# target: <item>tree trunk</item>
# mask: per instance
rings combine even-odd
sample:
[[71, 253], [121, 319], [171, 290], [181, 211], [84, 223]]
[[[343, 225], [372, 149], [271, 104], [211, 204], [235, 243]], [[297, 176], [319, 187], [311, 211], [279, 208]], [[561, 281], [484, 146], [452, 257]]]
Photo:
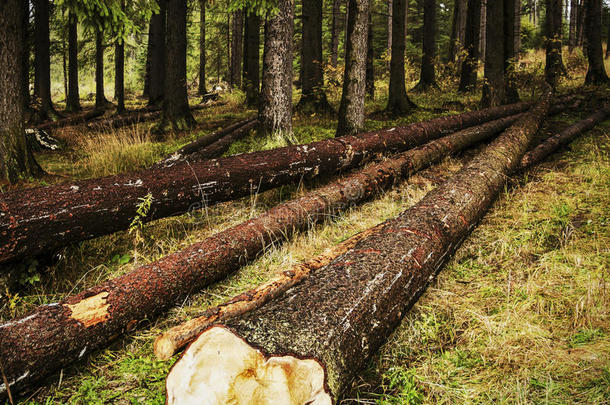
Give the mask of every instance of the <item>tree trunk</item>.
[[37, 94], [41, 101], [40, 110], [41, 118], [46, 119], [50, 118], [54, 119], [58, 117], [51, 100], [50, 60], [49, 13], [49, 0], [34, 0], [35, 30], [35, 64], [37, 84]]
[[[528, 106], [527, 102], [441, 118], [400, 128], [317, 142], [302, 146], [292, 146], [192, 164], [177, 165], [169, 169], [141, 170], [137, 172], [0, 194], [0, 204], [7, 215], [0, 217], [0, 263], [26, 255], [31, 257], [76, 242], [127, 229], [132, 221], [138, 200], [150, 194], [153, 199], [148, 216], [142, 220], [149, 221], [187, 212], [192, 205], [200, 203], [201, 195], [205, 194], [208, 205], [250, 195], [254, 184], [259, 192], [314, 176], [325, 175], [356, 166], [376, 154], [404, 150], [436, 138], [442, 134], [524, 111]], [[254, 178], [252, 167], [257, 168]]]
[[484, 62], [486, 59], [486, 52], [487, 26], [486, 22], [487, 22], [487, 0], [480, 0], [481, 6], [480, 22], [479, 41], [479, 50], [480, 60]]
[[571, 0], [570, 3], [569, 31], [569, 52], [571, 52], [576, 45], [577, 41], [576, 35], [576, 31], [578, 16], [578, 0]]
[[586, 52], [589, 65], [585, 80], [585, 84], [609, 84], [609, 79], [605, 70], [602, 45], [601, 9], [602, 10], [601, 0], [588, 0], [585, 4], [586, 9], [585, 14], [586, 18], [585, 23], [586, 45]]
[[340, 32], [341, 8], [341, 0], [333, 0], [332, 11], [331, 41], [330, 53], [331, 55], [331, 65], [334, 69], [337, 67], [338, 55], [339, 40]]
[[338, 116], [337, 136], [357, 133], [362, 129], [364, 122], [364, 108], [366, 80], [366, 63], [369, 5], [369, 0], [348, 0], [349, 9], [347, 21], [345, 52], [345, 66], [342, 96]]
[[30, 54], [31, 44], [29, 32], [30, 20], [30, 1], [27, 0], [22, 1], [22, 6], [20, 10], [21, 26], [23, 38], [22, 41], [23, 44], [21, 48], [22, 52], [21, 58], [22, 62], [22, 77], [21, 81], [23, 108], [24, 106], [24, 111], [30, 110], [30, 87], [29, 89], [30, 81]]
[[467, 55], [462, 64], [459, 87], [460, 92], [472, 91], [476, 87], [478, 66], [479, 50], [479, 41], [481, 14], [481, 0], [468, 0], [468, 11], [466, 24], [465, 43], [465, 47]]
[[[210, 329], [200, 335], [171, 370], [166, 383], [168, 405], [191, 402], [194, 398], [256, 398], [263, 402], [306, 404], [329, 404], [337, 402], [355, 375], [387, 339], [461, 243], [482, 217], [502, 190], [507, 177], [516, 167], [544, 118], [550, 102], [548, 93], [539, 106], [516, 123], [455, 175], [395, 219], [386, 221], [381, 229], [358, 242], [355, 247], [266, 305]], [[288, 378], [296, 374], [300, 378]]]
[[504, 71], [505, 57], [504, 59], [505, 52], [504, 48], [505, 44], [504, 37], [504, 7], [499, 5], [496, 7], [486, 7], [486, 46], [487, 50], [494, 50], [485, 53], [485, 67], [484, 71], [485, 81], [483, 86], [482, 107], [496, 106], [504, 104], [506, 99], [505, 92], [506, 88]]
[[515, 9], [514, 10], [514, 58], [516, 62], [519, 58], [521, 50], [521, 6], [522, 0], [514, 0]]
[[[122, 38], [118, 38], [115, 45], [115, 89], [114, 96], [117, 103], [117, 114], [122, 114], [125, 110], [125, 100], [124, 79], [125, 57], [124, 42]], [[121, 7], [122, 11], [125, 11], [125, 0], [121, 0]]]
[[581, 1], [578, 7], [577, 35], [577, 39], [576, 46], [583, 47], [585, 38], [585, 25], [587, 9], [586, 4], [583, 4], [584, 0], [579, 0]]
[[452, 18], [451, 33], [449, 47], [449, 52], [447, 57], [447, 61], [454, 62], [461, 48], [463, 48], [465, 43], [465, 29], [467, 9], [467, 0], [454, 0], [454, 8]]
[[262, 104], [259, 110], [259, 135], [264, 136], [277, 133], [283, 136], [290, 136], [292, 132], [292, 85], [293, 71], [292, 67], [293, 59], [294, 5], [293, 0], [279, 0], [278, 6], [280, 10], [272, 17], [267, 19], [265, 26], [265, 37], [262, 80]]
[[545, 34], [547, 39], [546, 44], [546, 53], [545, 76], [547, 82], [555, 89], [559, 77], [564, 71], [562, 57], [562, 41], [561, 37], [562, 27], [562, 8], [561, 0], [546, 0], [546, 11], [545, 26], [546, 32]]
[[[395, 116], [407, 115], [414, 107], [413, 103], [409, 99], [406, 91], [405, 78], [405, 58], [406, 36], [402, 35], [393, 35], [392, 40], [392, 48], [390, 64], [390, 75], [388, 101], [386, 111]], [[393, 6], [392, 31], [398, 33], [405, 32], [405, 16], [408, 0], [392, 0]]]
[[319, 112], [327, 113], [333, 110], [327, 100], [324, 88], [322, 49], [322, 8], [323, 4], [322, 0], [302, 0], [302, 38], [301, 79], [301, 84], [302, 96], [297, 107], [302, 112], [309, 114]]
[[389, 56], [391, 57], [392, 51], [393, 29], [393, 5], [394, 1], [392, 0], [388, 0], [387, 7], [388, 12], [387, 19], [387, 33], [388, 31], [387, 40], [387, 51]]
[[68, 91], [66, 103], [66, 109], [72, 112], [81, 111], [79, 91], [78, 66], [78, 23], [76, 15], [72, 12], [69, 12], [68, 17], [68, 68], [69, 72], [68, 87]]
[[95, 33], [95, 75], [96, 89], [95, 104], [96, 108], [104, 108], [108, 105], [108, 101], [105, 96], [104, 79], [104, 51], [103, 36], [103, 32], [98, 26]]
[[[123, 333], [142, 319], [150, 319], [169, 307], [183, 301], [189, 294], [227, 276], [264, 251], [265, 247], [286, 239], [296, 232], [307, 229], [312, 224], [344, 210], [354, 204], [362, 202], [391, 187], [396, 181], [441, 158], [448, 153], [473, 144], [504, 129], [515, 118], [507, 118], [424, 146], [401, 157], [374, 165], [297, 199], [278, 205], [259, 217], [237, 225], [156, 262], [140, 267], [129, 273], [89, 289], [75, 296], [68, 297], [56, 304], [42, 306], [24, 317], [0, 326], [0, 354], [4, 360], [3, 366], [9, 382], [26, 372], [30, 373], [10, 387], [15, 391], [107, 344], [117, 335]], [[424, 125], [419, 131], [421, 135], [435, 127]], [[439, 118], [436, 123], [448, 121]], [[341, 142], [331, 140], [335, 145]]]
[[150, 34], [149, 38], [151, 51], [150, 64], [150, 90], [149, 105], [156, 105], [161, 106], [164, 98], [165, 89], [164, 85], [166, 78], [166, 36], [167, 14], [167, 0], [157, 0], [159, 7], [159, 13], [151, 16], [150, 25]]
[[514, 46], [515, 28], [515, 3], [521, 0], [504, 0], [504, 70], [506, 90], [505, 91], [506, 98], [503, 102], [508, 103], [514, 103], [519, 101], [519, 94], [517, 88], [515, 69], [516, 61], [516, 54]]
[[255, 12], [246, 12], [245, 21], [245, 31], [243, 73], [244, 88], [246, 95], [246, 105], [250, 107], [258, 107], [260, 94], [260, 74], [259, 70], [260, 48], [260, 31], [261, 19]]
[[101, 109], [93, 109], [93, 110], [83, 113], [72, 115], [72, 116], [55, 121], [47, 122], [38, 125], [37, 124], [35, 128], [43, 130], [49, 130], [63, 127], [73, 125], [77, 125], [85, 123], [88, 121], [101, 116], [104, 115], [105, 111]]
[[[37, 173], [37, 166], [27, 146], [24, 129], [24, 110], [22, 82], [23, 54], [22, 49], [23, 43], [23, 7], [22, 0], [7, 0], [0, 3], [0, 66], [3, 66], [0, 70], [0, 182], [14, 182], [20, 179], [26, 178]], [[5, 217], [3, 212], [0, 217]]]
[[198, 95], [204, 95], [208, 92], [206, 86], [206, 8], [207, 0], [199, 0], [200, 10], [200, 24], [199, 47], [199, 76]]
[[372, 14], [373, 13], [369, 13], [369, 20], [367, 30], [367, 48], [366, 71], [366, 94], [370, 99], [374, 99], [375, 87], [374, 57], [373, 35]]
[[167, 0], [167, 41], [166, 45], [167, 59], [162, 118], [157, 130], [164, 131], [168, 126], [175, 130], [185, 130], [193, 127], [196, 123], [189, 107], [186, 80], [186, 50], [187, 46], [186, 27], [187, 0]]
[[435, 70], [436, 44], [435, 38], [437, 30], [436, 11], [436, 0], [423, 0], [424, 10], [423, 36], [422, 47], [422, 61], [421, 66], [420, 79], [415, 89], [419, 91], [424, 91], [432, 87], [437, 87]]
[[241, 88], [241, 82], [242, 74], [241, 69], [243, 45], [243, 10], [235, 10], [232, 15], [231, 35], [232, 39], [231, 44], [230, 75], [230, 85], [235, 88]]
[[607, 37], [607, 45], [605, 57], [608, 58], [610, 58], [610, 11], [608, 12], [607, 21], [608, 26]]

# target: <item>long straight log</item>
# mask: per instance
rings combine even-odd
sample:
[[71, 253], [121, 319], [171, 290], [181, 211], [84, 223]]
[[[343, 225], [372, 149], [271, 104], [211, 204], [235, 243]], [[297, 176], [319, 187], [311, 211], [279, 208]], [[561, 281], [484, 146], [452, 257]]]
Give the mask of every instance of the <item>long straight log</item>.
[[88, 121], [101, 116], [106, 112], [102, 109], [95, 109], [84, 113], [81, 113], [62, 119], [56, 121], [46, 122], [35, 126], [35, 128], [43, 130], [48, 130], [66, 126], [85, 123]]
[[393, 159], [372, 165], [344, 179], [277, 206], [260, 216], [228, 229], [156, 262], [138, 268], [127, 274], [89, 289], [75, 296], [68, 297], [55, 304], [42, 306], [23, 317], [0, 326], [0, 360], [14, 392], [97, 349], [105, 346], [115, 337], [144, 319], [150, 319], [194, 292], [228, 275], [278, 241], [284, 240], [292, 234], [350, 206], [363, 201], [392, 186], [395, 181], [441, 158], [448, 153], [456, 151], [494, 135], [515, 121], [516, 117], [507, 117], [429, 143]]
[[147, 196], [152, 197], [149, 213], [142, 221], [148, 221], [184, 213], [196, 206], [230, 200], [320, 175], [327, 175], [357, 166], [379, 154], [401, 151], [419, 145], [453, 131], [522, 112], [528, 108], [526, 102], [434, 119], [402, 127], [316, 142], [306, 145], [292, 146], [206, 161], [197, 161], [172, 167], [142, 170], [136, 172], [51, 186], [0, 193], [0, 263], [26, 255], [31, 256], [56, 249], [69, 244], [127, 229], [135, 215], [138, 202]]
[[428, 194], [418, 203], [395, 219], [386, 222], [381, 230], [358, 242], [354, 248], [311, 275], [276, 299], [255, 310], [206, 330], [192, 343], [172, 369], [166, 382], [168, 404], [195, 404], [203, 398], [209, 398], [211, 403], [278, 403], [322, 405], [336, 402], [354, 375], [387, 339], [405, 313], [416, 301], [440, 269], [484, 214], [501, 190], [506, 178], [518, 165], [549, 109], [551, 92], [545, 93], [537, 106], [494, 141], [453, 177]]

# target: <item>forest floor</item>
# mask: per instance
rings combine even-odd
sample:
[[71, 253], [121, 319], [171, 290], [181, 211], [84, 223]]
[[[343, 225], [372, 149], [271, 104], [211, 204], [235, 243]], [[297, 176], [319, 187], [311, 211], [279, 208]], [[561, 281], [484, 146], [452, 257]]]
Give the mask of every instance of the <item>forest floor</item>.
[[[610, 293], [606, 286], [610, 256], [610, 121], [606, 121], [539, 165], [512, 178], [499, 199], [386, 344], [357, 379], [341, 404], [498, 403], [565, 403], [610, 404]], [[20, 403], [39, 404], [165, 403], [164, 380], [174, 360], [157, 361], [151, 347], [158, 334], [250, 288], [344, 240], [407, 209], [474, 155], [475, 148], [426, 169], [374, 200], [354, 207], [276, 246], [232, 276], [193, 296], [161, 317], [144, 322], [114, 344], [54, 376]], [[135, 233], [122, 232], [63, 249], [60, 259], [40, 272], [33, 263], [23, 264], [21, 289], [0, 291], [0, 322], [22, 315], [39, 305], [52, 302], [157, 259], [247, 219], [331, 179], [293, 185], [210, 207], [203, 211], [152, 222]], [[38, 160], [52, 175], [20, 185], [28, 186], [118, 173], [146, 166], [192, 140], [225, 125], [256, 113], [242, 110], [240, 94], [224, 95], [228, 104], [195, 113], [200, 127], [187, 134], [176, 134], [164, 142], [151, 142], [149, 123], [106, 132], [88, 133], [72, 127], [53, 132], [67, 144], [65, 151], [37, 153]], [[451, 91], [455, 84], [447, 82], [440, 91], [410, 95], [417, 104], [430, 108], [449, 108], [448, 114], [477, 107], [480, 93], [464, 96]], [[293, 142], [306, 143], [334, 136], [336, 120], [325, 116], [296, 116]], [[251, 136], [233, 145], [227, 155], [285, 145], [285, 139], [261, 139]], [[442, 115], [432, 110], [421, 110], [412, 115], [391, 121], [367, 119], [367, 130], [401, 125]], [[550, 119], [546, 131], [559, 129], [592, 113], [565, 113]], [[388, 83], [378, 82], [378, 98], [367, 102], [368, 113], [383, 108]], [[562, 85], [568, 90], [582, 83], [582, 76], [576, 74]], [[332, 102], [337, 103], [340, 92], [328, 91]]]

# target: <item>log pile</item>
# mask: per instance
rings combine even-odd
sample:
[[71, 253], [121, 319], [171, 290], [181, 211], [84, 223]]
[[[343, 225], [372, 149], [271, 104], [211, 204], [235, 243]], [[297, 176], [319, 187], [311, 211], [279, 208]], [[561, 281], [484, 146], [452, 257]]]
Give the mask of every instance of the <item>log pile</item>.
[[28, 255], [33, 256], [77, 242], [127, 229], [135, 215], [136, 207], [142, 199], [150, 196], [152, 201], [148, 215], [141, 220], [146, 221], [182, 214], [195, 207], [234, 199], [312, 177], [332, 174], [355, 167], [380, 154], [406, 150], [454, 131], [525, 111], [528, 107], [527, 102], [504, 106], [439, 118], [402, 127], [316, 142], [308, 145], [292, 146], [206, 161], [196, 161], [165, 168], [155, 168], [124, 174], [0, 194], [0, 263]]

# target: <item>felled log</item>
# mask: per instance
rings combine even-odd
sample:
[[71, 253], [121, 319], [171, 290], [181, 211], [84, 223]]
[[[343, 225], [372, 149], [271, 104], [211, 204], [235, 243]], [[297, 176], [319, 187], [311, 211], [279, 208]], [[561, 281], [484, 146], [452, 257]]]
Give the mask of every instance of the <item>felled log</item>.
[[0, 194], [0, 263], [26, 255], [32, 256], [73, 243], [127, 229], [135, 215], [138, 202], [148, 195], [152, 198], [148, 214], [142, 222], [182, 214], [196, 207], [234, 199], [312, 177], [331, 174], [356, 166], [379, 154], [406, 150], [453, 131], [524, 111], [529, 104], [520, 103], [435, 119], [402, 127], [321, 141], [305, 145], [291, 146], [212, 160], [180, 164], [167, 168], [152, 168], [131, 173], [9, 192]]
[[357, 243], [354, 248], [317, 271], [276, 299], [259, 308], [206, 330], [192, 343], [173, 367], [166, 380], [167, 404], [194, 404], [200, 398], [214, 398], [213, 403], [278, 403], [322, 405], [336, 402], [354, 375], [386, 340], [409, 308], [414, 304], [443, 265], [484, 214], [501, 190], [507, 176], [516, 168], [549, 109], [551, 91], [542, 96], [538, 105], [493, 142], [453, 177], [428, 194], [417, 204], [395, 219], [386, 222], [382, 229]]
[[78, 114], [65, 118], [55, 121], [46, 122], [35, 126], [36, 129], [45, 130], [49, 130], [66, 126], [84, 123], [88, 121], [101, 116], [105, 113], [104, 109], [95, 109], [93, 110]]
[[45, 131], [41, 129], [36, 128], [32, 129], [25, 129], [26, 140], [31, 147], [33, 151], [50, 150], [58, 150], [61, 146], [59, 141], [55, 138], [50, 135]]
[[426, 165], [442, 158], [445, 154], [473, 144], [500, 131], [514, 121], [515, 117], [508, 117], [440, 139], [408, 152], [395, 159], [390, 159], [370, 166], [354, 174], [291, 201], [279, 205], [260, 216], [228, 229], [156, 262], [137, 268], [129, 273], [91, 288], [75, 296], [68, 297], [55, 304], [42, 306], [23, 317], [0, 326], [0, 358], [13, 391], [17, 391], [56, 370], [82, 358], [85, 354], [105, 346], [114, 338], [144, 319], [150, 319], [176, 303], [182, 302], [189, 294], [225, 277], [278, 241], [284, 240], [292, 234], [350, 206], [363, 201], [392, 186], [395, 181]]
[[[186, 145], [177, 151], [163, 159], [154, 165], [156, 167], [169, 167], [174, 165], [179, 162], [192, 158], [199, 160], [204, 160], [219, 156], [220, 155], [210, 156], [211, 154], [202, 153], [202, 150], [219, 141], [228, 135], [240, 130], [245, 126], [249, 125], [256, 124], [258, 118], [250, 118], [235, 123], [213, 133], [204, 136]], [[247, 134], [247, 130], [242, 132], [243, 133]]]

